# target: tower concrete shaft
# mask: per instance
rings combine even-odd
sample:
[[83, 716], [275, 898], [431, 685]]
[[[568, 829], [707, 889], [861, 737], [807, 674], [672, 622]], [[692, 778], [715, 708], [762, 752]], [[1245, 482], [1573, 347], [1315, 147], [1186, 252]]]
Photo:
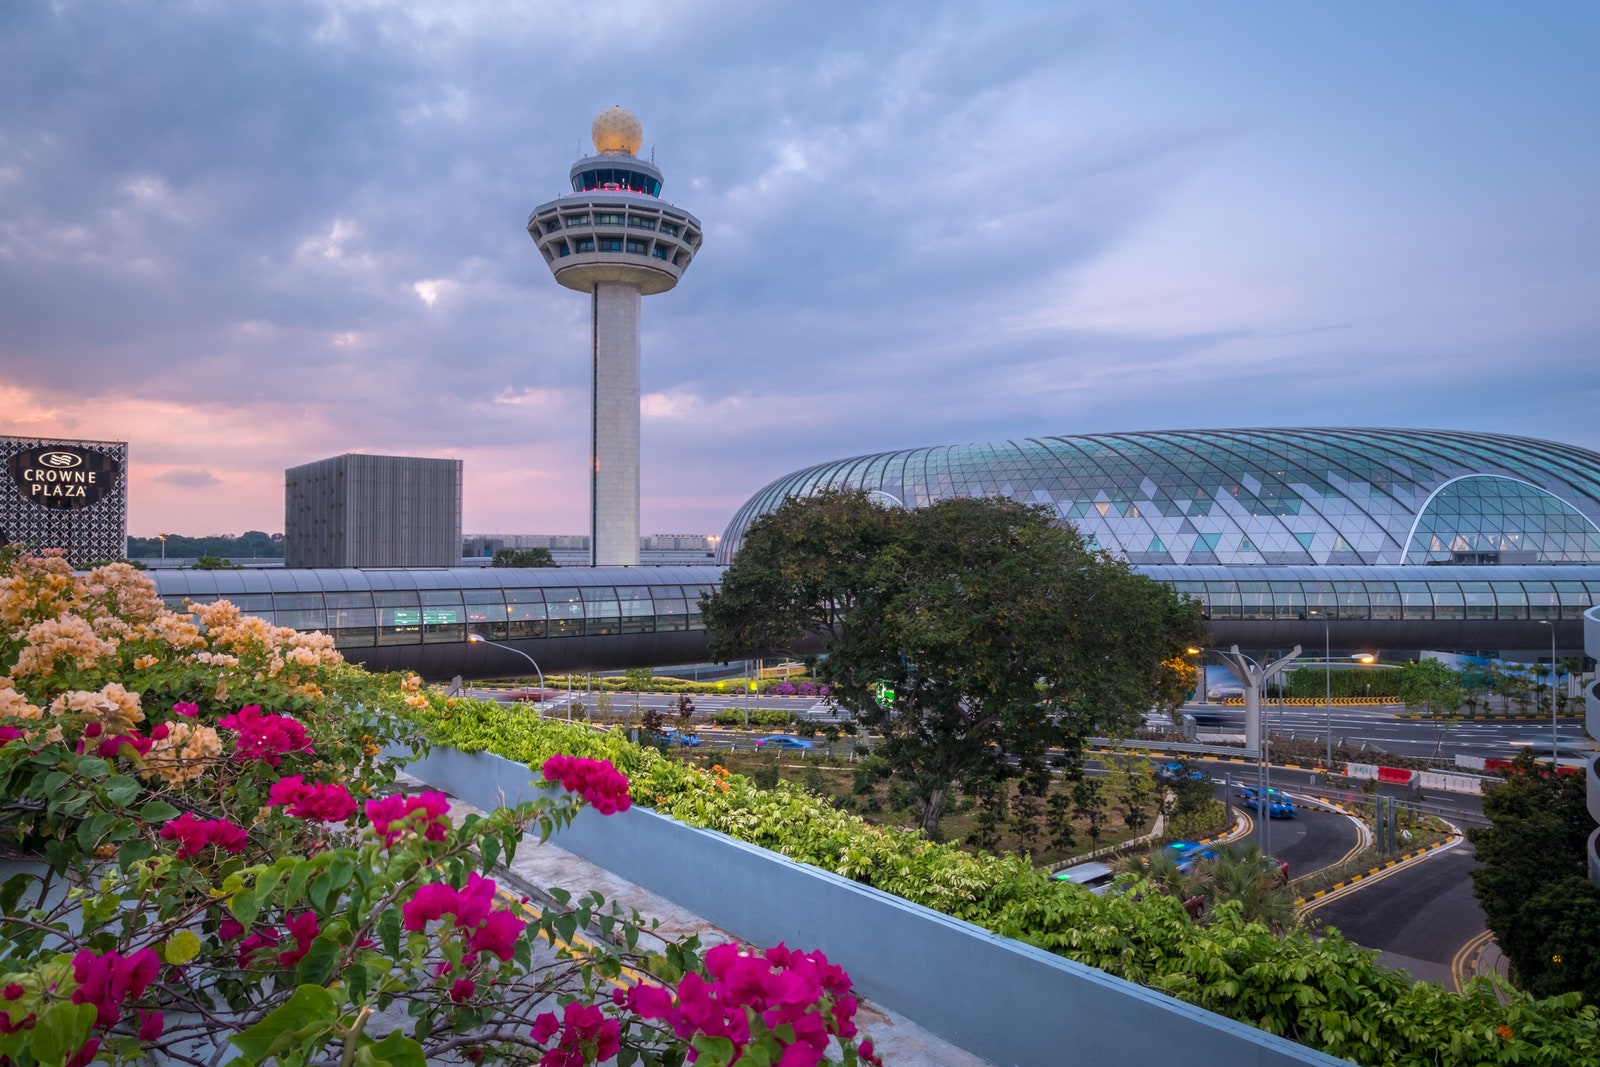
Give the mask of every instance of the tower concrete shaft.
[[639, 564], [640, 350], [641, 291], [626, 282], [595, 282], [592, 294], [592, 414], [591, 527], [590, 560], [592, 566], [630, 566]]
[[632, 115], [619, 107], [606, 110], [595, 121], [592, 132], [597, 154], [577, 160], [570, 173], [572, 192], [533, 210], [527, 228], [559, 284], [591, 296], [591, 566], [637, 565], [639, 561], [640, 339], [640, 297], [673, 289], [703, 242], [699, 219], [659, 198], [663, 177], [653, 163], [636, 158], [643, 131]]

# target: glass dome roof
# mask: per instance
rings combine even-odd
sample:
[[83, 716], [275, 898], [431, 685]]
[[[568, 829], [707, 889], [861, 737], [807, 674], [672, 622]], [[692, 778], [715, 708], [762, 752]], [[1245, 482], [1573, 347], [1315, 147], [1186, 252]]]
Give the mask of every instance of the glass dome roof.
[[1493, 434], [1427, 430], [1297, 428], [1175, 431], [1051, 437], [996, 443], [922, 448], [849, 458], [796, 471], [762, 488], [736, 513], [719, 546], [719, 561], [730, 561], [750, 523], [788, 498], [836, 488], [860, 488], [918, 507], [952, 496], [1001, 496], [1051, 507], [1087, 538], [1136, 564], [1308, 565], [1455, 562], [1600, 563], [1600, 453], [1552, 442]]

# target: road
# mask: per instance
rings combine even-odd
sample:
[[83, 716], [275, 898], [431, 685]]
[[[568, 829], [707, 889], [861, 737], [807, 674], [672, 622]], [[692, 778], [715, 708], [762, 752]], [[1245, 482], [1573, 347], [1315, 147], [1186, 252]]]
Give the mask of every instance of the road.
[[1486, 928], [1485, 916], [1474, 898], [1469, 873], [1478, 864], [1471, 845], [1464, 841], [1417, 862], [1366, 879], [1356, 885], [1308, 906], [1302, 913], [1324, 926], [1336, 928], [1348, 939], [1364, 947], [1379, 949], [1381, 961], [1388, 967], [1407, 970], [1414, 978], [1440, 982], [1453, 989], [1452, 963], [1458, 951]]

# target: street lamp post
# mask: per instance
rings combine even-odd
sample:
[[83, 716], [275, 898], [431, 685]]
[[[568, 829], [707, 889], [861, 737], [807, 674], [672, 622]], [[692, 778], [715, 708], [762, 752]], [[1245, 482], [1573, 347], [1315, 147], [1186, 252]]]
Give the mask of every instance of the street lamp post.
[[1332, 707], [1331, 700], [1331, 648], [1330, 621], [1324, 613], [1312, 612], [1322, 616], [1325, 632], [1325, 711], [1327, 736], [1326, 740], [1327, 752], [1324, 768], [1327, 775], [1332, 776], [1332, 739], [1331, 716]]
[[1559, 773], [1559, 744], [1556, 695], [1555, 691], [1556, 669], [1556, 631], [1552, 621], [1540, 619], [1537, 623], [1550, 627], [1551, 641], [1551, 668], [1550, 679], [1552, 730], [1552, 774]]
[[1259, 819], [1262, 853], [1270, 853], [1270, 820], [1268, 740], [1263, 729], [1260, 701], [1260, 690], [1264, 684], [1300, 655], [1302, 646], [1297, 645], [1286, 655], [1263, 666], [1233, 645], [1227, 651], [1212, 649], [1244, 686], [1246, 698], [1246, 726], [1247, 742], [1255, 742], [1258, 759], [1258, 777], [1257, 814]]
[[542, 719], [542, 715], [545, 692], [545, 684], [542, 670], [532, 656], [514, 647], [490, 640], [477, 633], [468, 633], [467, 642], [475, 644], [480, 643], [492, 646], [521, 656], [534, 666], [539, 679], [539, 699], [537, 703], [537, 710]]

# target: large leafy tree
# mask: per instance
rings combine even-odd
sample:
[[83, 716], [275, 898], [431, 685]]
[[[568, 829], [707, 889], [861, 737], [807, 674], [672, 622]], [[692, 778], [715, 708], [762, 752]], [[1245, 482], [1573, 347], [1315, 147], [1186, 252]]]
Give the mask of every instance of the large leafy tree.
[[1467, 830], [1482, 865], [1472, 872], [1475, 893], [1497, 942], [1513, 966], [1516, 984], [1540, 997], [1581, 990], [1588, 1002], [1600, 1004], [1600, 891], [1585, 878], [1588, 834], [1594, 829], [1586, 807], [1586, 784], [1582, 775], [1556, 776], [1526, 751], [1515, 761], [1505, 782], [1484, 795], [1484, 811], [1491, 821], [1490, 827]]
[[955, 498], [916, 510], [880, 507], [862, 493], [847, 490], [791, 500], [752, 525], [718, 592], [703, 607], [716, 659], [809, 654], [838, 699], [884, 737], [878, 752], [911, 791], [923, 829], [933, 832], [954, 783], [971, 788], [1017, 776], [1039, 780], [1050, 748], [1063, 747], [1075, 754], [1087, 735], [1130, 732], [1158, 697], [1164, 662], [1204, 637], [1197, 607], [1102, 552], [1092, 551], [1071, 528], [1056, 525], [1052, 511], [1000, 499]]

